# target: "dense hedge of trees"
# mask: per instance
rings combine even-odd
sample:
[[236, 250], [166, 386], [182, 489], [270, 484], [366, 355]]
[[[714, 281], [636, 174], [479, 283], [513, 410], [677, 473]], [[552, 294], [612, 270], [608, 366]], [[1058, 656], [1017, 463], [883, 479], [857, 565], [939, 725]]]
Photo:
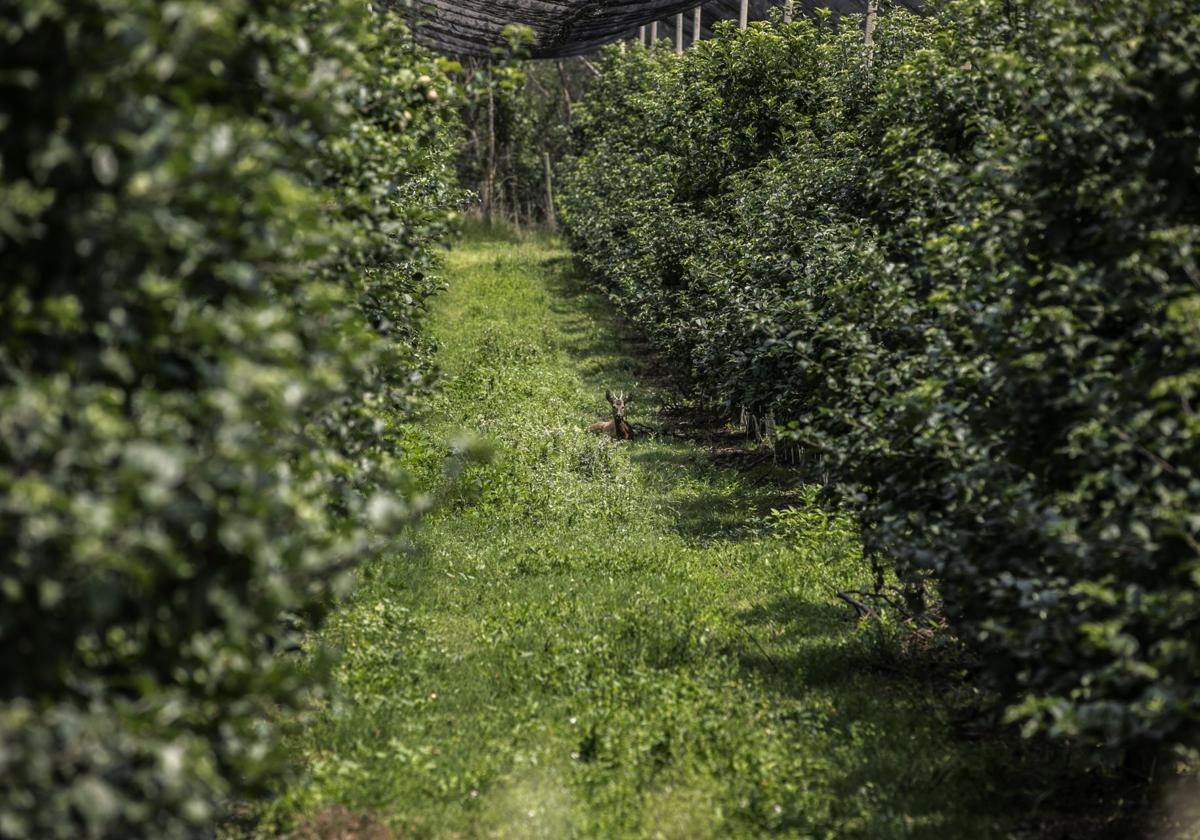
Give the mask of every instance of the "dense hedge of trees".
[[937, 3], [926, 17], [884, 12], [869, 49], [858, 27], [833, 25], [828, 18], [726, 33], [677, 57], [664, 50], [610, 51], [577, 121], [580, 149], [562, 194], [563, 216], [576, 252], [632, 317], [712, 400], [774, 414], [797, 442], [823, 457], [861, 505], [868, 548], [910, 583], [931, 581], [955, 630], [975, 645], [983, 672], [1006, 698], [1009, 717], [1025, 727], [1137, 754], [1161, 746], [1193, 745], [1200, 718], [1200, 105], [1200, 14], [1188, 0], [973, 2]]
[[401, 25], [354, 2], [35, 0], [4, 6], [0, 19], [0, 674], [0, 837], [34, 838], [210, 836], [221, 800], [251, 792], [280, 768], [269, 710], [294, 708], [314, 685], [280, 649], [348, 580], [347, 572], [418, 506], [399, 469], [392, 429], [420, 390], [425, 359], [415, 326], [433, 283], [428, 272], [453, 199], [441, 69], [412, 46]]

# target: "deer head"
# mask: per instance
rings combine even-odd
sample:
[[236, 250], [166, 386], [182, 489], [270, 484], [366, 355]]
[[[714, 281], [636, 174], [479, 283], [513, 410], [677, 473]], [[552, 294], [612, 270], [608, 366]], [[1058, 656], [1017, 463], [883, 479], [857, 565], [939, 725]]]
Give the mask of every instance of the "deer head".
[[612, 408], [613, 418], [609, 432], [615, 439], [633, 440], [634, 434], [632, 427], [625, 418], [626, 398], [624, 394], [614, 394], [610, 391], [606, 390], [605, 396]]
[[606, 390], [605, 395], [606, 399], [612, 407], [614, 421], [624, 421], [625, 417], [625, 394], [614, 394], [610, 391]]

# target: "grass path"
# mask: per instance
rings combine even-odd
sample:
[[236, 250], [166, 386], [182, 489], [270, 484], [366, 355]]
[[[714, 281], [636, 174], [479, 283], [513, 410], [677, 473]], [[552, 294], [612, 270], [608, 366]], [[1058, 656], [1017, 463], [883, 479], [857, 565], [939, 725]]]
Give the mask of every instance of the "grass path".
[[[432, 452], [414, 463], [422, 479], [449, 499], [418, 531], [419, 554], [401, 554], [363, 570], [360, 590], [328, 623], [322, 639], [342, 652], [338, 696], [295, 744], [310, 774], [276, 805], [285, 820], [302, 821], [335, 806], [370, 815], [402, 837], [614, 838], [619, 837], [985, 837], [1011, 806], [994, 768], [1011, 760], [993, 747], [954, 740], [933, 684], [889, 672], [890, 643], [874, 628], [857, 628], [830, 595], [835, 588], [865, 583], [852, 523], [805, 504], [806, 492], [755, 487], [746, 475], [712, 466], [704, 451], [678, 442], [617, 443], [582, 431], [605, 412], [604, 387], [632, 391], [631, 419], [648, 418], [654, 395], [635, 385], [636, 361], [625, 353], [604, 307], [574, 279], [567, 253], [554, 241], [475, 237], [459, 246], [448, 259], [449, 284], [431, 321], [447, 383], [414, 438]], [[496, 457], [450, 480], [439, 473], [445, 442], [473, 430], [492, 443]], [[769, 513], [786, 502], [796, 507], [785, 517]]]

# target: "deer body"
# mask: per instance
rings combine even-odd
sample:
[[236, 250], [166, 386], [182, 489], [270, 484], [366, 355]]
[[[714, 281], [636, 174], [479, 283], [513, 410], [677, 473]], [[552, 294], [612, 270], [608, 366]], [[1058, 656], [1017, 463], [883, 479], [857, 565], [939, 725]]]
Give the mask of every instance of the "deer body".
[[587, 430], [592, 433], [608, 435], [615, 439], [622, 440], [633, 440], [634, 434], [632, 427], [625, 418], [625, 398], [623, 394], [614, 395], [610, 391], [606, 391], [605, 396], [612, 408], [612, 420], [594, 423]]

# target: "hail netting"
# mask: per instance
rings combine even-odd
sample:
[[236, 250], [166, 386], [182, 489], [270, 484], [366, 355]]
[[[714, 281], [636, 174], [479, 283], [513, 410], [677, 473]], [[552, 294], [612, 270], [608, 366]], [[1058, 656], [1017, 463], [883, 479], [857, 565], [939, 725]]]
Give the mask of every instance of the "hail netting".
[[[533, 57], [559, 57], [585, 54], [608, 42], [637, 37], [639, 26], [658, 21], [658, 37], [673, 41], [675, 15], [683, 13], [684, 39], [689, 45], [694, 38], [692, 10], [699, 4], [694, 0], [432, 0], [426, 3], [415, 0], [387, 0], [387, 5], [409, 18], [420, 42], [444, 54], [486, 56], [494, 49], [509, 46], [502, 30], [511, 23], [531, 28], [535, 39], [528, 53]], [[713, 0], [702, 5], [701, 38], [707, 38], [718, 21], [739, 19], [740, 0]], [[792, 7], [795, 15], [810, 14], [815, 8], [828, 8], [836, 14], [863, 14], [869, 0], [794, 0]], [[766, 19], [772, 8], [783, 8], [783, 0], [748, 0], [748, 20]], [[902, 5], [918, 9], [920, 0], [902, 0]]]

